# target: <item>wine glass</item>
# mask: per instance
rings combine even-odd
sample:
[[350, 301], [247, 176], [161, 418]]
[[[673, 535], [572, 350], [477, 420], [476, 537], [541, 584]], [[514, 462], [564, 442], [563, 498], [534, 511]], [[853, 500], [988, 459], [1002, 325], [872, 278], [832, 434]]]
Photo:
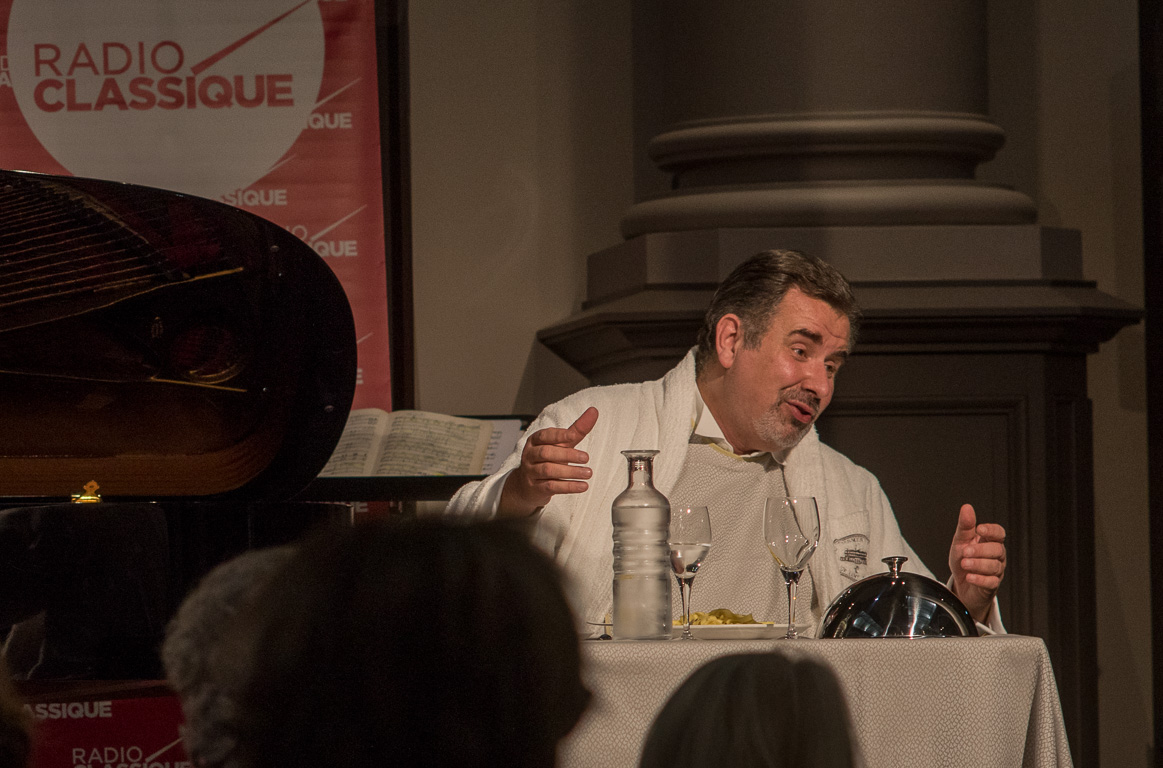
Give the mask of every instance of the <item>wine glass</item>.
[[712, 540], [708, 509], [705, 505], [693, 507], [676, 507], [671, 509], [669, 537], [670, 561], [678, 582], [682, 601], [682, 613], [683, 631], [680, 639], [694, 639], [690, 629], [691, 622], [690, 601], [691, 585], [710, 548]]
[[787, 587], [789, 606], [787, 639], [798, 638], [795, 620], [796, 608], [796, 592], [801, 575], [819, 542], [820, 527], [817, 503], [815, 497], [768, 497], [765, 503], [764, 522], [764, 535], [768, 548], [779, 567]]

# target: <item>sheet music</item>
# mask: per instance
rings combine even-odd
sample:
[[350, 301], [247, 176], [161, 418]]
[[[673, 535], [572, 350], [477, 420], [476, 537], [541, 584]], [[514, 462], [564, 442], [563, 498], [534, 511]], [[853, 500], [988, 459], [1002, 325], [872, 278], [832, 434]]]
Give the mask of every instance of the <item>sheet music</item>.
[[398, 411], [393, 413], [393, 423], [383, 442], [380, 455], [371, 475], [471, 475], [480, 473], [492, 431], [491, 422], [416, 411]]
[[490, 475], [497, 471], [504, 460], [514, 449], [523, 432], [520, 419], [497, 419], [492, 421], [493, 428], [484, 459], [482, 470], [483, 474]]
[[345, 476], [363, 476], [371, 473], [386, 429], [391, 419], [389, 413], [379, 409], [362, 409], [351, 412], [336, 448], [318, 477]]

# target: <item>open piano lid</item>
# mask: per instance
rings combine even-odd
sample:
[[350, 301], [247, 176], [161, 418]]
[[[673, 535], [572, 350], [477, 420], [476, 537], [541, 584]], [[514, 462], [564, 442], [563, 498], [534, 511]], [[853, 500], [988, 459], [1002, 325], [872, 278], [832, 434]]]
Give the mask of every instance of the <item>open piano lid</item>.
[[277, 225], [231, 206], [179, 193], [114, 182], [0, 170], [0, 496], [64, 500], [94, 480], [105, 500], [183, 497], [271, 501], [291, 497], [317, 475], [335, 447], [348, 415], [355, 386], [356, 353], [354, 324], [344, 291], [328, 266], [310, 247]]

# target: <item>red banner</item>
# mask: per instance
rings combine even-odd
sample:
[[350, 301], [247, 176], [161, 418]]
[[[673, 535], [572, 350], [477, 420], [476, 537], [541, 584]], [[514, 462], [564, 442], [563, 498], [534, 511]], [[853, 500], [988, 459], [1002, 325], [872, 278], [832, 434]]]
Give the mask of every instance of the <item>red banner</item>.
[[374, 0], [34, 0], [0, 0], [0, 167], [115, 180], [170, 189], [226, 202], [269, 219], [299, 236], [327, 261], [344, 285], [354, 313], [359, 344], [359, 368], [354, 406], [391, 409], [387, 296]]
[[40, 702], [27, 705], [34, 718], [32, 768], [193, 768], [181, 741], [179, 727], [184, 720], [177, 696], [162, 696], [154, 698], [118, 699], [99, 701], [76, 701]]

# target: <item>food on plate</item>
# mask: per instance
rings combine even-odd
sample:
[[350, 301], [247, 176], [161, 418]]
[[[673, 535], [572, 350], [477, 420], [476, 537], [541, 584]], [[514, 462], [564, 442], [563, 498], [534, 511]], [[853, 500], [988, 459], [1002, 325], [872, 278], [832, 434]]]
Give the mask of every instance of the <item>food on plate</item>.
[[[726, 608], [720, 608], [707, 612], [691, 612], [691, 625], [697, 625], [758, 624], [752, 614], [738, 614]], [[675, 620], [674, 625], [681, 625], [681, 620]]]

